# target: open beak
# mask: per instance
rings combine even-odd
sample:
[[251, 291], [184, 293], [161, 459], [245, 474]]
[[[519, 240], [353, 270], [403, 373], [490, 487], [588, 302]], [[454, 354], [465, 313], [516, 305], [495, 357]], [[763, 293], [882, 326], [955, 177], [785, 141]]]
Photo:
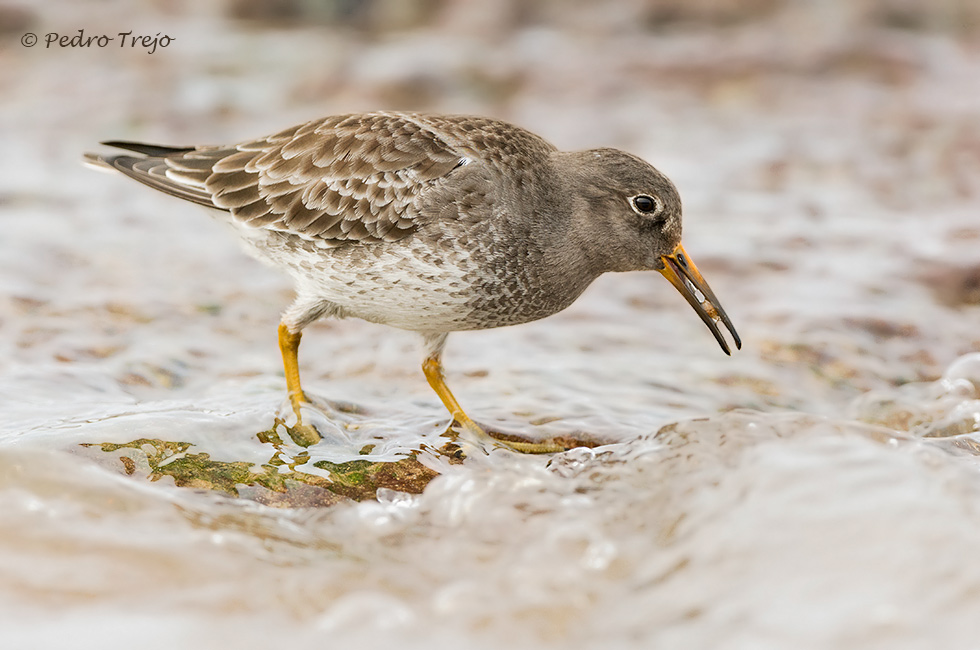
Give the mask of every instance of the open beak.
[[730, 348], [719, 327], [719, 322], [725, 326], [733, 338], [737, 348], [741, 349], [741, 341], [730, 320], [711, 289], [693, 262], [688, 256], [682, 245], [678, 244], [672, 253], [661, 257], [664, 267], [661, 272], [684, 297], [708, 327], [726, 354], [731, 354]]

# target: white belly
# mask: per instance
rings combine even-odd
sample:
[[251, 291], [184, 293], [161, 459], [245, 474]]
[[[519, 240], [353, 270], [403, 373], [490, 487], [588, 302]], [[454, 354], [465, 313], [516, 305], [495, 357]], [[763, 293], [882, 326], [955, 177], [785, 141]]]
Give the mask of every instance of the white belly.
[[298, 299], [290, 312], [314, 309], [317, 303], [329, 303], [328, 307], [320, 307], [323, 314], [358, 318], [407, 330], [433, 332], [470, 329], [467, 320], [473, 308], [468, 304], [473, 283], [481, 283], [481, 272], [464, 251], [453, 252], [453, 259], [436, 258], [413, 238], [390, 243], [322, 249], [285, 242], [263, 230], [238, 227], [249, 251], [263, 261], [287, 271], [295, 281]]

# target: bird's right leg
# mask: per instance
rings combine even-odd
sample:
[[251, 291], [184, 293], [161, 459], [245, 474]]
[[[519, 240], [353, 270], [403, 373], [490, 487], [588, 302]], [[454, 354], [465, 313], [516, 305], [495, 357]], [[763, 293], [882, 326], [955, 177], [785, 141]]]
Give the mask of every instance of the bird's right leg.
[[474, 422], [464, 411], [446, 383], [441, 358], [447, 335], [443, 333], [424, 335], [426, 353], [422, 366], [423, 372], [430, 386], [435, 392], [458, 425], [473, 432], [485, 435], [481, 427]]
[[430, 386], [436, 393], [453, 418], [459, 429], [468, 434], [471, 443], [475, 443], [484, 449], [503, 446], [522, 453], [553, 453], [566, 450], [574, 446], [579, 446], [578, 441], [574, 441], [571, 445], [561, 441], [548, 439], [543, 441], [531, 440], [521, 435], [490, 432], [470, 418], [464, 411], [446, 383], [441, 358], [447, 335], [443, 333], [424, 334], [426, 353], [422, 366], [423, 372]]

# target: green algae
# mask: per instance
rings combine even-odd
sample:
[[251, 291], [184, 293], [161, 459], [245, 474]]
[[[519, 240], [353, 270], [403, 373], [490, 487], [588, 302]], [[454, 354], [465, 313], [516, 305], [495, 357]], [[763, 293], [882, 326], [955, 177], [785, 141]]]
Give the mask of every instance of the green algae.
[[[418, 462], [416, 452], [395, 461], [376, 461], [361, 459], [340, 463], [320, 461], [311, 464], [321, 472], [315, 475], [301, 470], [309, 460], [309, 453], [304, 451], [287, 459], [273, 429], [258, 435], [261, 440], [272, 443], [273, 453], [268, 462], [259, 465], [243, 461], [216, 461], [206, 452], [194, 453], [192, 443], [143, 438], [124, 443], [86, 443], [83, 447], [94, 447], [107, 454], [115, 454], [127, 475], [143, 475], [152, 482], [168, 477], [179, 487], [213, 491], [278, 507], [311, 507], [332, 505], [346, 501], [376, 500], [377, 491], [382, 488], [418, 495], [438, 473]], [[368, 445], [361, 449], [361, 455], [368, 455], [374, 446]], [[322, 476], [323, 471], [329, 472], [329, 478]]]
[[[177, 487], [211, 491], [276, 507], [322, 507], [353, 501], [375, 500], [379, 489], [415, 494], [421, 493], [438, 473], [419, 462], [418, 453], [435, 453], [454, 465], [463, 463], [466, 456], [453, 431], [447, 431], [448, 440], [439, 448], [423, 447], [423, 451], [413, 451], [396, 460], [377, 461], [370, 457], [376, 445], [366, 444], [358, 450], [359, 458], [339, 463], [322, 460], [314, 461], [308, 447], [320, 441], [319, 435], [310, 427], [289, 426], [277, 417], [272, 427], [255, 435], [270, 452], [268, 460], [258, 464], [247, 461], [221, 461], [212, 459], [209, 453], [195, 450], [191, 442], [143, 438], [124, 443], [85, 443], [82, 448], [98, 448], [103, 454], [95, 454], [96, 462], [119, 461], [125, 474], [142, 477], [151, 481], [170, 479]], [[489, 435], [499, 445], [522, 453], [550, 453], [581, 446], [594, 447], [603, 442], [581, 433], [534, 442], [517, 436], [490, 431]]]

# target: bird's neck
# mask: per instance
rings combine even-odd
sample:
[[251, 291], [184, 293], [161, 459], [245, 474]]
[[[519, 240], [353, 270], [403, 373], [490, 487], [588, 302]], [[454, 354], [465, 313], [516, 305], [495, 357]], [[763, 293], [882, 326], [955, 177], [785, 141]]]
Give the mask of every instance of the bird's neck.
[[538, 227], [534, 231], [535, 248], [545, 263], [535, 267], [544, 277], [546, 285], [568, 287], [576, 296], [606, 270], [604, 261], [586, 224], [576, 222], [576, 194], [568, 185], [570, 180], [559, 174], [549, 175], [550, 183], [542, 192], [538, 192], [534, 213]]

